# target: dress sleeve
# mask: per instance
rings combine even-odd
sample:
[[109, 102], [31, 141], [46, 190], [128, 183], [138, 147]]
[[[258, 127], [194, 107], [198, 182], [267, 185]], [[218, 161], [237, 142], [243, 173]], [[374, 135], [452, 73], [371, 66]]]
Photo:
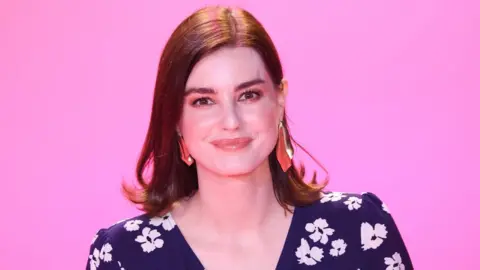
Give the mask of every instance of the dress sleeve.
[[413, 270], [413, 265], [405, 244], [400, 232], [393, 218], [384, 202], [381, 201], [379, 197], [372, 193], [364, 193], [362, 196], [362, 216], [360, 232], [361, 248], [365, 254], [362, 269]]
[[94, 237], [92, 244], [90, 245], [90, 249], [86, 270], [116, 270], [120, 269], [113, 260], [113, 248], [109, 238], [107, 229], [100, 229]]

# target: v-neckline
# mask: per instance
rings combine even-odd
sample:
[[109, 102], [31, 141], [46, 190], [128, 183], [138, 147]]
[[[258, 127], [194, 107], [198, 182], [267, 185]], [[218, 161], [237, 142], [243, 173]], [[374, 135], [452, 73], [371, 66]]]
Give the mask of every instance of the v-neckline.
[[[290, 253], [295, 251], [295, 243], [292, 238], [298, 226], [298, 207], [294, 207], [291, 220], [283, 246], [281, 250], [279, 258], [276, 265], [275, 270], [288, 270], [293, 262], [292, 259], [293, 257]], [[193, 258], [184, 260], [184, 262], [186, 265], [186, 269], [191, 270], [208, 270], [203, 265], [199, 258], [187, 241], [180, 228], [173, 218], [171, 211], [169, 214], [175, 225], [174, 231], [176, 232], [179, 240], [178, 245], [181, 251], [186, 253], [186, 258]]]

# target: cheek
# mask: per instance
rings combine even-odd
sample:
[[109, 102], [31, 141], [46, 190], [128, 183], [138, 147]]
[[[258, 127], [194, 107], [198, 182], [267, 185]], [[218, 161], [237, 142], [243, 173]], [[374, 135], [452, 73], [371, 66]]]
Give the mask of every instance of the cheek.
[[184, 109], [184, 111], [180, 123], [180, 127], [182, 134], [187, 140], [191, 139], [195, 140], [202, 137], [206, 136], [207, 132], [211, 131], [212, 127], [218, 122], [221, 115], [215, 108], [199, 109], [188, 107]]
[[254, 126], [258, 129], [270, 129], [274, 127], [278, 126], [279, 120], [280, 120], [278, 111], [278, 107], [274, 104], [268, 103], [264, 103], [257, 106], [245, 106], [241, 111], [242, 117], [244, 121], [247, 128]]

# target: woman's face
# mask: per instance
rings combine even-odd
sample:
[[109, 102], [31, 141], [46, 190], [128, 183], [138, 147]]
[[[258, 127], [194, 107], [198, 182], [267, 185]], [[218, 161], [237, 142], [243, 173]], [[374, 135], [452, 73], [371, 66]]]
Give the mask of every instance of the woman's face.
[[260, 56], [254, 49], [242, 47], [236, 48], [223, 48], [205, 57], [195, 65], [186, 83], [186, 93], [182, 116], [179, 126], [179, 133], [183, 136], [186, 147], [195, 161], [198, 169], [207, 169], [217, 174], [229, 176], [248, 174], [267, 162], [268, 156], [274, 148], [278, 137], [278, 125], [282, 118], [284, 110], [284, 92], [280, 92], [273, 84]]

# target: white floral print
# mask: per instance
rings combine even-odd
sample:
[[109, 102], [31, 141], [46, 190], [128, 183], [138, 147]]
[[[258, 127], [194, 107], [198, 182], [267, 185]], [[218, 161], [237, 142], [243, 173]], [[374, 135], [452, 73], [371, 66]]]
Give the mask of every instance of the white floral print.
[[91, 270], [95, 270], [99, 267], [100, 263], [99, 252], [100, 254], [99, 250], [95, 248], [92, 254], [90, 255], [89, 256], [89, 260], [90, 268]]
[[397, 252], [395, 253], [394, 253], [392, 257], [387, 257], [384, 259], [387, 266], [386, 270], [403, 270], [405, 269], [405, 265], [402, 263], [402, 259], [399, 253]]
[[306, 231], [312, 233], [308, 236], [315, 242], [319, 241], [323, 244], [327, 244], [328, 240], [328, 236], [330, 236], [334, 233], [334, 229], [330, 228], [326, 220], [321, 218], [317, 218], [313, 223], [307, 223], [305, 227]]
[[367, 222], [363, 222], [361, 225], [361, 240], [362, 248], [363, 250], [374, 249], [378, 248], [383, 242], [387, 237], [387, 233], [386, 226], [382, 224], [378, 224], [378, 223], [373, 227], [372, 225]]
[[343, 239], [337, 239], [339, 240], [332, 241], [332, 247], [330, 250], [330, 254], [331, 256], [336, 257], [344, 254], [346, 250], [347, 245]]
[[324, 257], [323, 252], [324, 254], [323, 249], [314, 246], [311, 249], [307, 241], [303, 237], [301, 240], [301, 244], [297, 249], [295, 254], [298, 259], [299, 264], [303, 264], [311, 266], [317, 264], [317, 262], [321, 262], [322, 258]]
[[106, 262], [108, 262], [112, 261], [112, 256], [110, 252], [111, 252], [113, 248], [112, 247], [109, 243], [107, 243], [103, 245], [100, 251], [100, 256], [99, 254], [100, 259]]
[[332, 202], [338, 201], [345, 197], [347, 197], [341, 192], [329, 192], [331, 193], [323, 194], [323, 195], [320, 201], [322, 203], [333, 201]]
[[347, 208], [351, 211], [354, 210], [358, 210], [361, 207], [362, 201], [363, 200], [357, 197], [351, 196], [353, 197], [350, 197], [343, 203], [349, 207]]
[[167, 214], [161, 217], [157, 217], [151, 218], [149, 224], [155, 226], [159, 227], [158, 226], [162, 225], [163, 229], [167, 231], [171, 231], [175, 226], [176, 225], [170, 213]]
[[164, 243], [164, 240], [157, 238], [161, 236], [160, 232], [156, 230], [150, 230], [152, 229], [148, 227], [144, 227], [142, 231], [142, 235], [138, 235], [135, 240], [136, 242], [141, 243], [141, 248], [142, 246], [143, 251], [149, 253], [153, 251], [157, 248], [162, 248]]
[[[297, 228], [291, 232], [282, 252], [281, 262], [290, 260], [312, 270], [318, 267], [329, 269], [343, 269], [347, 268], [358, 269], [413, 270], [411, 261], [402, 244], [395, 226], [387, 227], [392, 221], [387, 206], [372, 194], [366, 192], [362, 196], [349, 193], [333, 192], [325, 194], [319, 201], [296, 212], [295, 222], [291, 228]], [[185, 245], [185, 241], [177, 237], [182, 237], [172, 216], [170, 212], [163, 216], [150, 217], [143, 215], [115, 223], [114, 229], [104, 229], [96, 233], [92, 241], [91, 253], [88, 258], [87, 270], [103, 270], [107, 269], [128, 270], [141, 262], [145, 266], [145, 270], [157, 268], [159, 263], [164, 263], [168, 269], [175, 269], [176, 263], [164, 257], [177, 251], [169, 249], [178, 245]], [[296, 242], [297, 246], [291, 247], [292, 241]], [[365, 263], [362, 265], [351, 265], [355, 263]], [[170, 241], [180, 241], [170, 245]], [[185, 260], [190, 260], [189, 256], [184, 256]]]
[[[123, 228], [128, 232], [141, 231], [141, 234], [130, 236], [132, 241], [140, 243], [141, 250], [140, 252], [150, 253], [157, 249], [164, 247], [164, 241], [161, 237], [161, 229], [165, 232], [172, 231], [176, 225], [170, 213], [163, 216], [148, 219], [146, 216], [139, 216], [135, 218], [122, 220], [113, 224], [113, 226]], [[118, 259], [113, 257], [112, 252], [113, 248], [111, 244], [106, 242], [102, 242], [98, 240], [101, 234], [102, 233], [97, 232], [92, 241], [92, 252], [89, 256], [88, 265], [87, 269], [92, 270], [103, 270], [102, 264], [115, 261], [114, 263], [118, 264], [118, 268], [114, 269], [126, 270], [125, 266]], [[158, 227], [154, 229], [152, 226]]]
[[92, 254], [90, 255], [89, 256], [89, 262], [90, 268], [91, 270], [95, 270], [100, 266], [101, 262], [101, 261], [106, 262], [111, 262], [112, 260], [112, 256], [110, 253], [112, 250], [112, 246], [108, 243], [103, 244], [100, 251], [96, 248], [94, 249]]
[[136, 231], [140, 229], [140, 225], [144, 222], [141, 220], [135, 219], [137, 220], [131, 220], [127, 221], [124, 225], [124, 228], [128, 231]]
[[[313, 245], [318, 242], [324, 245], [328, 243], [330, 237], [334, 234], [335, 230], [329, 227], [327, 220], [322, 218], [317, 218], [314, 222], [306, 224], [305, 229], [309, 233], [309, 239], [311, 239], [313, 243], [311, 247], [309, 244], [308, 239], [302, 238], [301, 240], [301, 244], [296, 251], [296, 255], [300, 264], [310, 265], [314, 265], [321, 261], [324, 257], [324, 252], [323, 248]], [[332, 242], [331, 247], [329, 253], [332, 257], [337, 257], [343, 255], [346, 251], [347, 246], [346, 242], [342, 239], [338, 239]]]

